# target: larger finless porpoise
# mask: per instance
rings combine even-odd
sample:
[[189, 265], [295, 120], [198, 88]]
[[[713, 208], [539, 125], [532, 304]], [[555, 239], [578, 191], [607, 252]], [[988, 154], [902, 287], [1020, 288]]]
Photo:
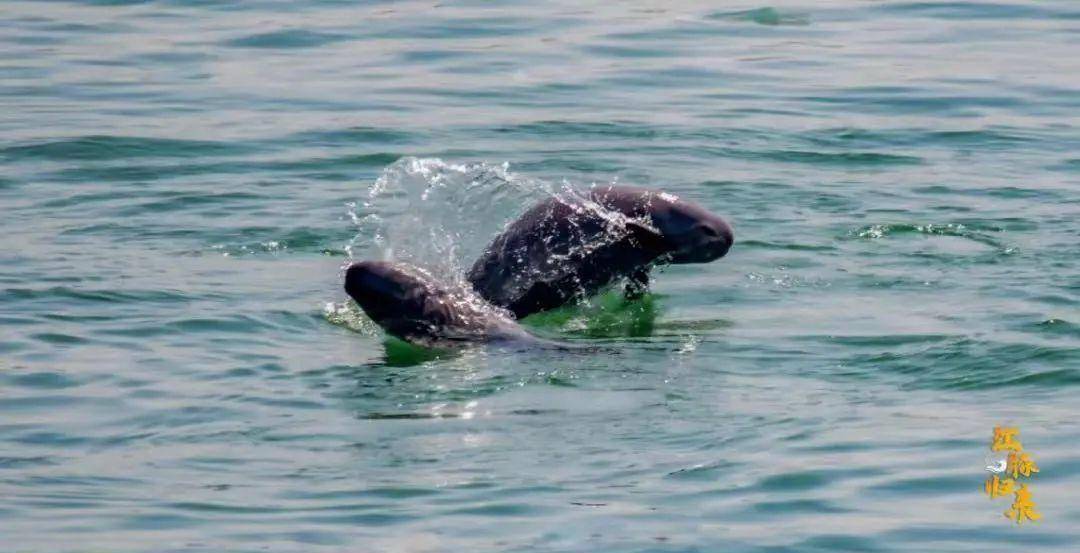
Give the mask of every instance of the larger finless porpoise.
[[648, 270], [657, 263], [706, 263], [725, 256], [734, 241], [733, 232], [728, 223], [700, 206], [664, 192], [624, 186], [596, 187], [582, 197], [551, 197], [536, 204], [506, 228], [486, 249], [467, 274], [468, 280], [484, 300], [509, 310], [518, 318], [564, 305], [572, 300], [594, 294], [620, 279], [629, 278], [628, 295], [640, 294], [648, 284]]

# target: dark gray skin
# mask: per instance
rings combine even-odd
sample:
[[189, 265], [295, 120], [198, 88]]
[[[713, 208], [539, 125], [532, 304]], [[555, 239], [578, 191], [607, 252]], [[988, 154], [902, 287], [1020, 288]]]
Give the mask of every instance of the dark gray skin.
[[456, 292], [441, 284], [421, 270], [405, 264], [377, 261], [360, 261], [349, 266], [345, 275], [345, 289], [371, 319], [388, 333], [406, 341], [426, 346], [451, 346], [475, 342], [515, 341], [540, 342], [509, 317], [485, 302], [466, 293]]
[[628, 279], [627, 297], [641, 296], [647, 288], [650, 268], [659, 263], [705, 263], [720, 258], [728, 252], [734, 240], [732, 229], [724, 220], [699, 206], [663, 192], [623, 186], [605, 186], [592, 189], [587, 196], [594, 206], [553, 197], [540, 202], [507, 227], [488, 247], [468, 272], [467, 279], [485, 300], [509, 310], [518, 318], [564, 305], [573, 300], [595, 294], [618, 280]]

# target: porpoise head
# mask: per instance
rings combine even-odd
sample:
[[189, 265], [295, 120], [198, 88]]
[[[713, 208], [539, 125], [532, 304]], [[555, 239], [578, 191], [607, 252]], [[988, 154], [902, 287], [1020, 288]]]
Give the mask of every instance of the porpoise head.
[[433, 284], [432, 279], [417, 269], [404, 265], [380, 261], [360, 261], [349, 266], [345, 275], [345, 290], [360, 306], [371, 319], [392, 334], [403, 337], [430, 334], [434, 328], [449, 322], [449, 316], [445, 303], [441, 301], [442, 290]]
[[673, 263], [706, 263], [722, 257], [728, 252], [734, 241], [733, 230], [726, 221], [698, 205], [681, 199], [669, 193], [636, 188], [611, 186], [594, 190], [593, 195], [594, 199], [604, 205], [622, 212], [630, 217], [648, 217], [652, 225], [662, 236], [669, 249], [668, 260]]
[[666, 193], [658, 193], [650, 200], [652, 204], [649, 214], [653, 224], [674, 248], [670, 258], [671, 263], [706, 263], [722, 257], [728, 252], [734, 241], [733, 231], [728, 223], [718, 216], [693, 203], [682, 201]]
[[513, 334], [517, 327], [494, 308], [470, 292], [450, 288], [441, 284], [433, 277], [419, 268], [404, 264], [381, 261], [360, 261], [348, 266], [345, 276], [345, 290], [373, 321], [389, 333], [402, 338], [417, 342], [469, 340]]

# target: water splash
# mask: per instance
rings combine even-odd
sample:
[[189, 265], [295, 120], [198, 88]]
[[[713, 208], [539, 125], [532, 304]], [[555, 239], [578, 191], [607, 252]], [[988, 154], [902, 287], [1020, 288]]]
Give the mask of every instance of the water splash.
[[1003, 230], [997, 227], [989, 226], [981, 226], [973, 227], [959, 223], [951, 223], [941, 224], [930, 223], [926, 224], [876, 224], [856, 229], [848, 234], [854, 238], [875, 240], [888, 237], [908, 234], [928, 236], [944, 236], [962, 238], [991, 247], [1005, 254], [1015, 253], [1016, 248], [1007, 244], [989, 233], [994, 232], [999, 233]]
[[442, 159], [406, 157], [388, 166], [360, 201], [350, 205], [350, 217], [359, 232], [345, 249], [351, 259], [377, 259], [399, 261], [425, 268], [437, 278], [447, 283], [463, 284], [465, 271], [506, 224], [534, 203], [550, 196], [571, 193], [569, 184], [557, 185], [511, 172], [507, 164], [495, 165], [484, 163], [460, 164], [446, 163]]
[[350, 302], [334, 303], [336, 302], [327, 302], [323, 308], [323, 317], [332, 324], [343, 327], [358, 333], [366, 335], [376, 335], [378, 332], [378, 328], [375, 323], [365, 316], [362, 312], [354, 303]]
[[579, 210], [591, 211], [608, 229], [599, 236], [591, 236], [569, 252], [552, 255], [572, 257], [602, 246], [625, 235], [626, 216], [603, 208], [567, 182], [557, 184], [513, 173], [507, 164], [495, 165], [483, 163], [455, 164], [432, 158], [415, 158], [409, 157], [388, 166], [367, 192], [363, 200], [350, 206], [350, 215], [359, 232], [346, 249], [351, 259], [378, 259], [403, 262], [423, 268], [445, 285], [468, 287], [464, 274], [491, 242], [506, 226], [528, 208], [545, 199], [554, 198]]

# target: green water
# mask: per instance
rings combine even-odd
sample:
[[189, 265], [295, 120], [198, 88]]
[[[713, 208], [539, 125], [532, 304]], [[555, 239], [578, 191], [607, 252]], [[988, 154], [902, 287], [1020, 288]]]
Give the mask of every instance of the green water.
[[[246, 551], [814, 552], [1075, 551], [1080, 539], [1080, 431], [1076, 398], [1080, 379], [1080, 6], [1075, 2], [818, 2], [766, 4], [481, 2], [5, 1], [0, 16], [0, 549], [13, 552]], [[650, 296], [628, 304], [613, 294], [526, 321], [539, 334], [590, 346], [580, 350], [426, 352], [383, 337], [345, 298], [340, 272], [351, 257], [387, 255], [431, 266], [449, 278], [546, 188], [614, 182], [664, 188], [730, 218], [738, 239], [729, 256], [712, 264], [671, 267], [657, 275]], [[990, 500], [982, 492], [992, 427], [1014, 425], [1041, 470], [1029, 483], [1043, 520], [1018, 527], [1003, 517], [1012, 497]]]

